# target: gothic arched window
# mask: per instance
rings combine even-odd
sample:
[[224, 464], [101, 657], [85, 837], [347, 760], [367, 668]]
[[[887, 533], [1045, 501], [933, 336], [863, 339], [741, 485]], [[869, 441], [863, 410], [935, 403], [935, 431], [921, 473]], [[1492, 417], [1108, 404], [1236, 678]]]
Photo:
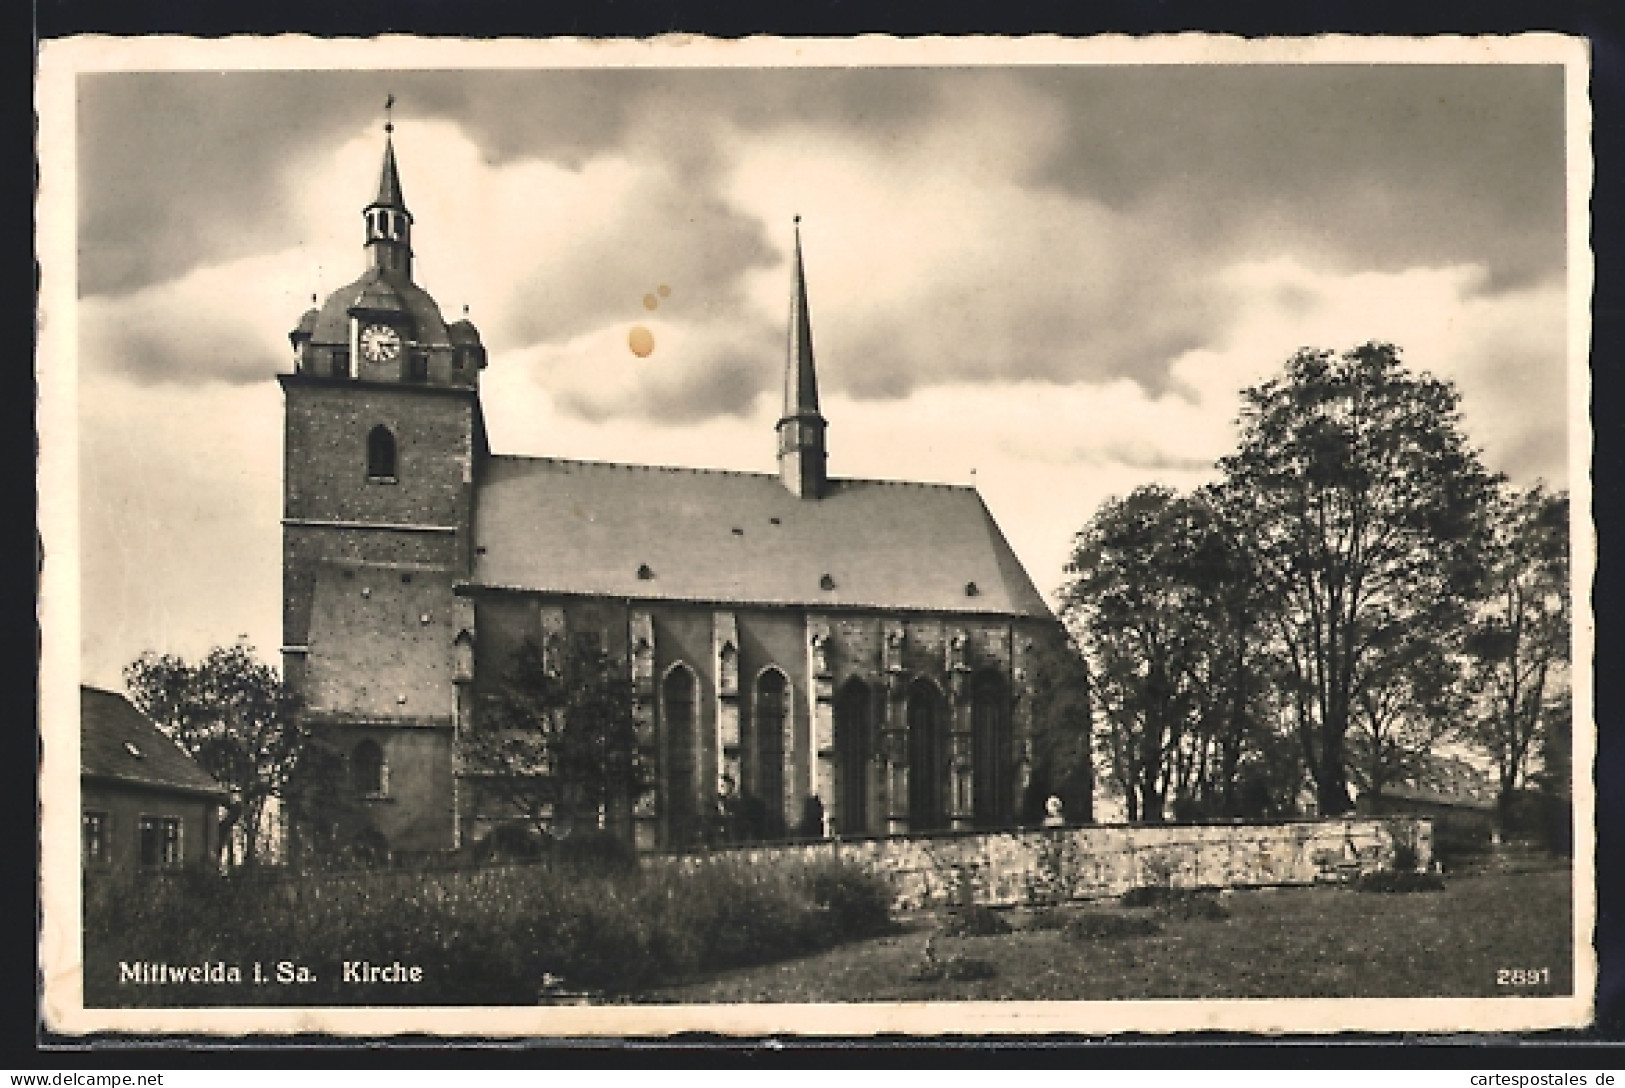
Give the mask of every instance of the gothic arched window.
[[994, 828], [1006, 825], [1012, 819], [1014, 794], [1010, 700], [1009, 690], [1000, 677], [990, 672], [977, 675], [972, 693], [973, 775], [972, 781], [974, 814], [977, 827]]
[[663, 680], [661, 694], [665, 755], [665, 802], [672, 846], [688, 845], [698, 833], [698, 775], [700, 756], [696, 712], [697, 698], [695, 674], [683, 664], [672, 667]]
[[372, 479], [393, 479], [396, 475], [396, 444], [394, 436], [386, 426], [378, 425], [370, 431], [367, 441], [367, 476]]
[[782, 820], [785, 807], [784, 784], [785, 729], [789, 706], [789, 687], [784, 673], [775, 668], [768, 668], [757, 677], [753, 708], [751, 741], [747, 749], [750, 760], [746, 774], [746, 790], [763, 803], [768, 825], [774, 827]]
[[868, 789], [869, 769], [873, 745], [872, 702], [869, 686], [853, 678], [841, 689], [834, 710], [834, 742], [836, 753], [836, 831], [848, 835], [861, 835], [869, 832]]
[[357, 792], [365, 796], [379, 797], [387, 794], [388, 778], [388, 768], [381, 748], [373, 739], [365, 739], [355, 746], [351, 756], [351, 769], [352, 783]]
[[939, 704], [942, 698], [938, 688], [922, 678], [908, 688], [906, 713], [907, 733], [909, 824], [910, 831], [928, 831], [940, 828], [944, 823], [943, 800], [946, 765], [943, 739], [940, 734]]

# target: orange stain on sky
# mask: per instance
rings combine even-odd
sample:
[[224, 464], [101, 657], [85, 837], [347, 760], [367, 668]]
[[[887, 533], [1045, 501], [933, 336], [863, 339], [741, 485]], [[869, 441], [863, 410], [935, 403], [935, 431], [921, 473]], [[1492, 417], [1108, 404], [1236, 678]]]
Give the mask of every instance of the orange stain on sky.
[[655, 310], [659, 306], [659, 301], [654, 294], [646, 294], [643, 298], [643, 304], [645, 308], [651, 311]]
[[632, 326], [627, 341], [633, 354], [641, 358], [649, 356], [654, 349], [654, 339], [651, 331], [642, 325]]

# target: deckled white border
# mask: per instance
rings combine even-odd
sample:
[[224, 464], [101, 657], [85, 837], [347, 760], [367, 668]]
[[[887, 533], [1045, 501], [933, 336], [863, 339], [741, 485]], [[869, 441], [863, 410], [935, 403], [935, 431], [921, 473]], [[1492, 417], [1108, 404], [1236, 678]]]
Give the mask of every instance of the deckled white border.
[[[1590, 499], [1590, 200], [1592, 181], [1587, 43], [1546, 33], [1500, 38], [1393, 39], [1341, 37], [1257, 40], [1184, 33], [1152, 38], [884, 38], [719, 41], [676, 34], [643, 41], [418, 40], [394, 35], [364, 40], [240, 37], [217, 40], [87, 37], [42, 43], [37, 94], [41, 168], [37, 234], [42, 269], [39, 353], [39, 514], [44, 553], [39, 609], [43, 636], [40, 699], [45, 758], [41, 776], [44, 1014], [48, 1028], [68, 1035], [95, 1032], [249, 1034], [323, 1032], [358, 1035], [523, 1036], [658, 1036], [686, 1030], [736, 1035], [1023, 1034], [1222, 1030], [1266, 1033], [1524, 1031], [1590, 1023], [1597, 968], [1592, 941], [1595, 913], [1592, 660], [1595, 626], [1590, 601], [1596, 554]], [[75, 78], [79, 73], [142, 70], [415, 68], [1105, 65], [1150, 64], [1560, 64], [1566, 72], [1568, 200], [1569, 438], [1573, 539], [1575, 775], [1574, 925], [1576, 998], [1302, 999], [488, 1008], [85, 1010], [82, 1005], [77, 736], [79, 652], [77, 453]]]

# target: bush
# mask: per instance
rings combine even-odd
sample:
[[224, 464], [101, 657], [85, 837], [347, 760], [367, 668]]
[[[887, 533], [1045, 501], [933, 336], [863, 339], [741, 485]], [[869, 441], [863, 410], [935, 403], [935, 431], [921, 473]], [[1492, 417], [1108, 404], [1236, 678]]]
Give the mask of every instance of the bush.
[[1181, 889], [1148, 885], [1131, 889], [1118, 898], [1122, 906], [1130, 908], [1154, 908], [1180, 920], [1224, 920], [1230, 916], [1230, 912], [1211, 891], [1196, 889]]
[[997, 971], [991, 962], [981, 958], [958, 954], [940, 955], [936, 949], [936, 937], [927, 940], [921, 961], [908, 973], [908, 981], [921, 982], [948, 981], [975, 981], [994, 977]]
[[473, 856], [480, 861], [521, 861], [539, 859], [546, 850], [548, 843], [525, 825], [518, 823], [505, 823], [496, 827], [473, 847]]
[[1063, 932], [1068, 939], [1080, 941], [1115, 940], [1147, 936], [1160, 932], [1161, 926], [1154, 918], [1098, 911], [1089, 911], [1078, 914], [1067, 923]]
[[578, 875], [610, 877], [635, 873], [640, 866], [635, 847], [607, 831], [596, 830], [572, 834], [558, 841], [552, 850], [552, 855], [557, 863], [572, 870]]
[[890, 884], [866, 868], [855, 864], [835, 861], [812, 866], [808, 873], [808, 884], [813, 903], [824, 911], [832, 940], [848, 940], [885, 932], [891, 925], [890, 909], [894, 896]]
[[1446, 870], [1456, 868], [1469, 859], [1487, 853], [1491, 848], [1491, 826], [1487, 820], [1442, 815], [1434, 821], [1433, 850], [1434, 857]]
[[1436, 874], [1412, 871], [1389, 870], [1366, 873], [1357, 879], [1355, 886], [1358, 891], [1378, 893], [1406, 893], [1442, 891], [1445, 886], [1443, 879]]
[[1160, 907], [1176, 894], [1175, 890], [1169, 887], [1154, 885], [1143, 885], [1131, 889], [1119, 896], [1119, 901], [1122, 906], [1134, 909]]
[[1066, 912], [1054, 907], [1043, 907], [1034, 910], [1029, 916], [1025, 928], [1034, 931], [1051, 931], [1064, 929], [1068, 916]]
[[945, 935], [958, 937], [998, 935], [1011, 932], [1011, 927], [1004, 917], [985, 905], [975, 904], [953, 912], [943, 924], [942, 931]]
[[[153, 874], [137, 878], [108, 875], [85, 881], [86, 1002], [92, 1007], [138, 1004], [526, 1004], [535, 1002], [549, 975], [552, 989], [634, 992], [697, 972], [766, 962], [874, 933], [888, 925], [889, 888], [856, 866], [753, 865], [722, 858], [690, 868], [614, 871], [616, 854], [593, 843], [568, 865], [432, 870], [395, 869], [296, 874], [277, 871]], [[249, 972], [257, 960], [271, 973], [280, 960], [305, 965], [318, 981], [300, 985], [118, 985], [120, 960], [184, 964], [223, 961]], [[342, 960], [423, 967], [423, 982], [412, 985], [343, 983]]]

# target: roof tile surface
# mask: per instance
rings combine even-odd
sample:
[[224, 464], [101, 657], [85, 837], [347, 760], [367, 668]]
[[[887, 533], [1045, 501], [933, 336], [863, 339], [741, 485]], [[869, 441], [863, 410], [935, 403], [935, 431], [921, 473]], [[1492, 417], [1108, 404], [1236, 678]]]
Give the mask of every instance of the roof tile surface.
[[226, 792], [219, 783], [125, 698], [113, 692], [81, 686], [81, 774], [144, 786], [224, 796]]
[[476, 497], [474, 584], [548, 592], [679, 600], [938, 611], [1052, 618], [1052, 614], [1002, 535], [978, 493], [971, 487], [836, 478], [821, 499], [803, 501], [786, 490], [777, 475], [495, 455], [486, 464]]

